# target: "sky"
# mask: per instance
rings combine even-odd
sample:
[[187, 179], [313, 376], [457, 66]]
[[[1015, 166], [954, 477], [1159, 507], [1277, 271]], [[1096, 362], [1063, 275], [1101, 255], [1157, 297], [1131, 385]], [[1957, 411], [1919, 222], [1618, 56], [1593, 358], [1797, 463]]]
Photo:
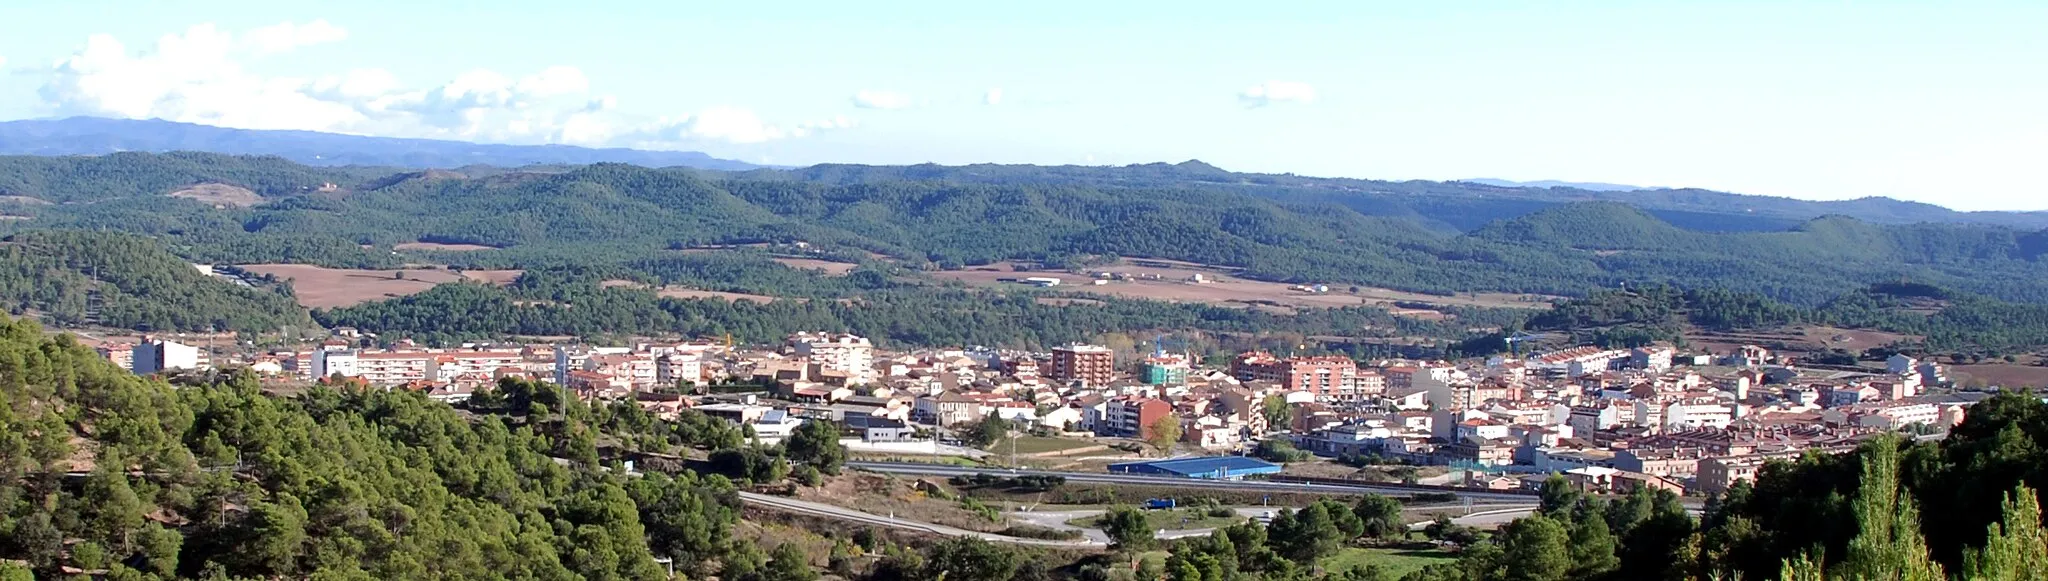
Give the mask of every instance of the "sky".
[[368, 135], [699, 151], [755, 163], [1017, 163], [1105, 165], [1198, 159], [1235, 171], [1389, 179], [1551, 179], [1707, 189], [1814, 199], [1890, 196], [1965, 209], [2048, 210], [2048, 52], [2048, 2], [1870, 2], [1781, 0], [1688, 2], [1070, 1], [555, 1], [70, 0], [0, 4], [0, 119], [94, 116], [162, 119], [257, 129], [304, 129]]

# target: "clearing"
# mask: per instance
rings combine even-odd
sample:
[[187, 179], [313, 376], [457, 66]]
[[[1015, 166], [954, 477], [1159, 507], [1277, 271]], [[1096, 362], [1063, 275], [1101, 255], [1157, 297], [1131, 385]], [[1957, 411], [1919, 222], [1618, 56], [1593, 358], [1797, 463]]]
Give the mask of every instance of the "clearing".
[[[747, 300], [765, 303], [784, 299], [776, 296], [730, 292], [701, 290], [675, 286], [658, 289], [655, 294], [662, 297], [682, 299], [713, 298], [723, 299], [729, 302], [741, 300]], [[648, 285], [634, 281], [618, 279], [601, 281], [601, 286], [605, 288], [615, 288], [622, 287], [647, 289]], [[800, 302], [804, 299], [793, 299]]]
[[456, 282], [481, 282], [500, 285], [508, 284], [524, 272], [517, 270], [491, 270], [461, 271], [430, 269], [381, 270], [338, 269], [309, 265], [287, 264], [239, 265], [251, 273], [268, 275], [291, 282], [299, 303], [307, 308], [335, 308], [405, 296], [425, 291], [437, 285]]
[[657, 293], [661, 297], [684, 299], [711, 298], [723, 299], [729, 302], [743, 300], [747, 300], [766, 303], [782, 299], [778, 297], [754, 294], [700, 290], [672, 287], [660, 289]]
[[39, 206], [52, 204], [52, 202], [38, 198], [26, 196], [14, 195], [0, 195], [0, 204], [7, 204], [34, 205]]
[[[1015, 439], [1015, 453], [1022, 455], [1050, 454], [1072, 450], [1095, 448], [1107, 448], [1103, 444], [1089, 441], [1026, 435]], [[1012, 440], [1005, 437], [985, 449], [999, 455], [1011, 453]]]
[[399, 243], [393, 247], [394, 250], [403, 251], [452, 251], [459, 252], [489, 250], [497, 249], [497, 247], [473, 244], [457, 244], [426, 242], [416, 242]]
[[774, 261], [794, 268], [806, 270], [819, 270], [830, 276], [841, 276], [858, 267], [857, 264], [838, 262], [807, 258], [783, 257], [773, 257]]
[[1390, 577], [1398, 578], [1433, 564], [1455, 562], [1458, 558], [1453, 554], [1426, 544], [1418, 544], [1408, 548], [1347, 548], [1324, 561], [1324, 570], [1334, 572], [1347, 571], [1370, 563], [1380, 566]]
[[250, 207], [262, 204], [266, 201], [251, 190], [237, 186], [217, 183], [203, 183], [167, 194], [171, 197], [184, 198], [220, 207]]
[[1949, 368], [1957, 384], [1975, 384], [1979, 382], [1986, 386], [2017, 387], [2048, 388], [2048, 367], [2010, 363], [1998, 363], [1994, 364], [1974, 364], [1954, 365]]
[[[1261, 306], [1283, 313], [1297, 307], [1342, 307], [1372, 305], [1391, 309], [1398, 315], [1420, 318], [1443, 318], [1447, 315], [1423, 306], [1459, 306], [1505, 308], [1546, 309], [1553, 297], [1499, 293], [1469, 293], [1452, 296], [1439, 296], [1377, 288], [1331, 285], [1328, 292], [1314, 292], [1286, 283], [1245, 279], [1234, 276], [1235, 269], [1171, 261], [1143, 259], [1123, 259], [1114, 265], [1092, 268], [1090, 273], [1082, 274], [1049, 270], [1017, 270], [1013, 263], [1001, 262], [962, 270], [930, 272], [932, 277], [985, 287], [1015, 284], [1025, 277], [1050, 277], [1062, 279], [1062, 284], [1052, 288], [1056, 290], [1168, 302], [1193, 302], [1242, 307]], [[1095, 273], [1109, 273], [1114, 278], [1101, 285], [1094, 285]], [[1190, 282], [1196, 274], [1212, 282]]]

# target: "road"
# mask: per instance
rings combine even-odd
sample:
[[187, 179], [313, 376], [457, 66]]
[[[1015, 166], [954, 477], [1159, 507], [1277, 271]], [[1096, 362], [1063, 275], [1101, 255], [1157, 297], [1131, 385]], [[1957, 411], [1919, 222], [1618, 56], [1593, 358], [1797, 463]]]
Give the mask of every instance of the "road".
[[[881, 473], [923, 476], [969, 476], [982, 473], [1004, 476], [1060, 476], [1071, 482], [1161, 486], [1188, 489], [1232, 490], [1275, 492], [1301, 492], [1339, 494], [1373, 493], [1404, 496], [1422, 492], [1445, 492], [1439, 490], [1368, 484], [1318, 484], [1247, 481], [1229, 481], [1097, 472], [1075, 472], [962, 467], [949, 465], [885, 462], [854, 461], [846, 463], [849, 467]], [[1527, 494], [1514, 494], [1473, 490], [1455, 490], [1461, 499], [1510, 503], [1530, 502], [1534, 497]]]

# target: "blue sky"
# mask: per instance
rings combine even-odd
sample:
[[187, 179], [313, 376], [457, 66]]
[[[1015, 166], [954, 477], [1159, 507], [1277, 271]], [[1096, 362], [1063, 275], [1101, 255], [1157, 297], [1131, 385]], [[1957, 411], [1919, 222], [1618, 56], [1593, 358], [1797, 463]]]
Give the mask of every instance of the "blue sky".
[[164, 118], [254, 128], [288, 128], [485, 141], [685, 149], [773, 164], [973, 162], [1118, 164], [1198, 158], [1232, 170], [1393, 179], [1554, 179], [1695, 187], [1819, 199], [1888, 195], [1968, 209], [2048, 209], [2048, 189], [2039, 182], [2048, 129], [2048, 2], [1064, 2], [483, 2], [73, 1], [0, 3], [0, 119], [90, 115]]

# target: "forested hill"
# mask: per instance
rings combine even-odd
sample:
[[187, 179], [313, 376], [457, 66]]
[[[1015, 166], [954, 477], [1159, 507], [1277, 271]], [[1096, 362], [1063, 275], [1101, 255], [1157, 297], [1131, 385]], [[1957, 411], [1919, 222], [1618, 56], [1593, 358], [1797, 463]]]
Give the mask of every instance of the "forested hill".
[[309, 325], [311, 320], [282, 284], [259, 290], [205, 274], [171, 253], [155, 240], [126, 234], [75, 232], [32, 232], [0, 238], [0, 298], [13, 315], [35, 313], [52, 322], [67, 325], [87, 324], [144, 330], [219, 331], [267, 331], [290, 325]]
[[1700, 225], [1731, 229], [1763, 229], [1828, 215], [1842, 215], [1873, 223], [1896, 224], [1925, 222], [1990, 224], [2029, 229], [2048, 228], [2048, 212], [1959, 212], [1931, 204], [1875, 197], [1838, 201], [1812, 201], [1778, 197], [1736, 194], [1693, 188], [1629, 189], [1513, 186], [1472, 181], [1390, 181], [1231, 172], [1197, 160], [1175, 164], [1155, 163], [1117, 167], [978, 164], [962, 166], [878, 166], [827, 164], [788, 170], [761, 169], [742, 174], [751, 179], [787, 179], [840, 184], [938, 180], [964, 183], [1085, 185], [1099, 187], [1184, 187], [1197, 184], [1221, 187], [1282, 201], [1329, 201], [1351, 205], [1362, 213], [1417, 213], [1465, 228], [1559, 204], [1594, 201], [1610, 201], [1635, 205], [1671, 221], [1697, 221]]
[[[2048, 301], [2048, 266], [2040, 262], [2043, 233], [1967, 224], [1880, 224], [1836, 216], [1772, 224], [1730, 214], [1671, 214], [1602, 202], [1557, 204], [1535, 200], [1439, 195], [1456, 184], [1422, 184], [1399, 205], [1380, 204], [1367, 192], [1299, 188], [1258, 192], [1224, 183], [1251, 178], [1196, 163], [1114, 169], [998, 166], [869, 168], [838, 166], [736, 174], [604, 164], [528, 172], [473, 167], [463, 171], [403, 172], [365, 168], [309, 168], [278, 159], [192, 154], [123, 154], [98, 158], [0, 158], [1, 229], [14, 231], [55, 228], [120, 231], [162, 237], [186, 260], [211, 263], [299, 262], [352, 267], [387, 267], [410, 261], [477, 267], [521, 267], [624, 262], [700, 245], [800, 241], [850, 259], [876, 253], [915, 268], [951, 268], [1014, 259], [1070, 264], [1101, 255], [1174, 259], [1242, 268], [1245, 276], [1281, 281], [1347, 283], [1438, 293], [1488, 290], [1573, 295], [1629, 283], [1666, 282], [1688, 287], [1724, 286], [1811, 305], [1874, 282], [1912, 280], [2010, 300]], [[439, 254], [393, 253], [395, 245], [416, 241], [486, 245], [495, 250]], [[1101, 175], [1132, 177], [1112, 184]]]

